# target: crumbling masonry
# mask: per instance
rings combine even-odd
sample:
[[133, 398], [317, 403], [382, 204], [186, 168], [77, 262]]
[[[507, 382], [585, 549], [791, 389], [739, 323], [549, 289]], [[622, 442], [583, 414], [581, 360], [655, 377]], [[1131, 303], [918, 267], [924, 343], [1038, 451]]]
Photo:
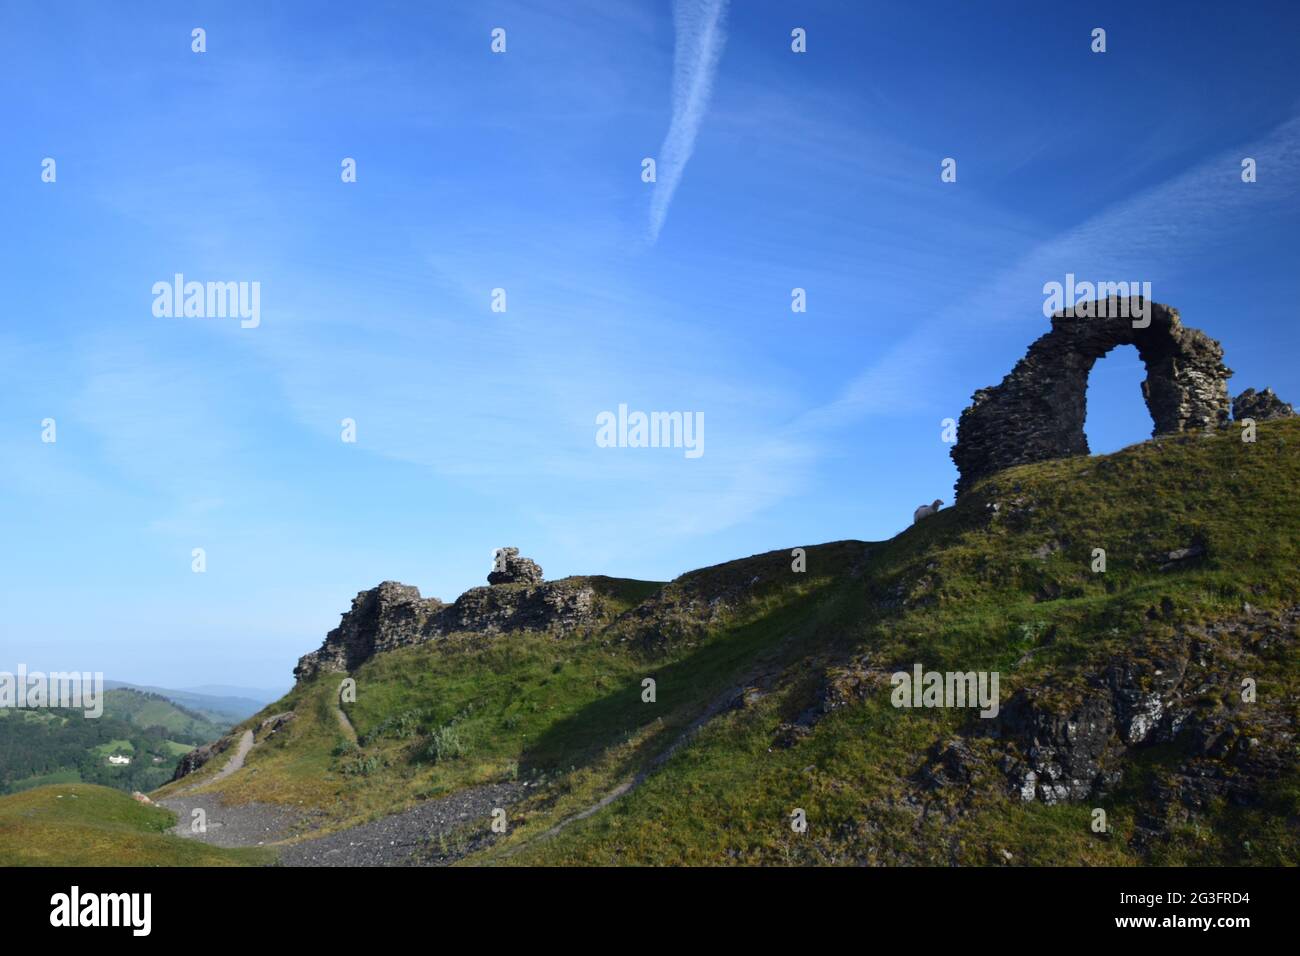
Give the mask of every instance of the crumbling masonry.
[[[1119, 300], [1113, 299], [1077, 310], [1095, 317], [1084, 317], [1068, 310], [1052, 316], [1052, 330], [1038, 339], [999, 385], [979, 390], [959, 420], [957, 444], [949, 452], [960, 473], [955, 489], [959, 495], [981, 478], [1015, 465], [1090, 453], [1084, 431], [1087, 379], [1095, 361], [1119, 345], [1134, 344], [1148, 372], [1141, 389], [1154, 423], [1153, 436], [1221, 426], [1229, 421], [1231, 410], [1227, 381], [1233, 372], [1224, 365], [1221, 344], [1200, 331], [1182, 325], [1176, 309], [1148, 301], [1149, 325], [1138, 329], [1127, 312], [1120, 317]], [[1096, 318], [1104, 304], [1107, 318]]]

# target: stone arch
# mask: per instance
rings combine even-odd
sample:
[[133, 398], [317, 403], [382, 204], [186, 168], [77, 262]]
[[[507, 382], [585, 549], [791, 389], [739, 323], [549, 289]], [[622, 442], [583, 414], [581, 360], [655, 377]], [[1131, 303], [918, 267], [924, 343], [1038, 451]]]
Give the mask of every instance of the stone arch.
[[1221, 344], [1200, 331], [1182, 325], [1177, 309], [1147, 301], [1149, 323], [1135, 329], [1132, 314], [1144, 303], [1111, 299], [1080, 305], [1052, 316], [1052, 330], [1039, 338], [1000, 384], [977, 391], [959, 421], [957, 442], [950, 454], [960, 473], [956, 488], [959, 496], [977, 480], [1013, 465], [1090, 453], [1084, 430], [1088, 376], [1096, 360], [1118, 345], [1134, 344], [1148, 373], [1141, 389], [1157, 435], [1214, 427], [1228, 422], [1231, 409], [1226, 382], [1233, 372], [1223, 365]]

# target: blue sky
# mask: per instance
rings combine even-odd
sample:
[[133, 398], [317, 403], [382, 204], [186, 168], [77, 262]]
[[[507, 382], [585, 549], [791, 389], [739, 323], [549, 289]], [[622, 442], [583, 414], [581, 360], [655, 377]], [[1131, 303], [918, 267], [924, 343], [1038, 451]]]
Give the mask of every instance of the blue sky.
[[[775, 548], [897, 534], [918, 503], [951, 498], [954, 473], [939, 424], [1001, 378], [1046, 326], [1042, 284], [1065, 277], [1151, 280], [1154, 296], [1224, 343], [1234, 391], [1269, 385], [1292, 402], [1300, 396], [1294, 292], [1300, 168], [1300, 9], [1293, 4], [1145, 4], [734, 2], [719, 15], [707, 0], [610, 1], [477, 2], [430, 4], [6, 4], [0, 17], [0, 94], [6, 106], [0, 168], [6, 300], [0, 331], [0, 667], [91, 670], [156, 685], [287, 685], [295, 658], [316, 646], [358, 590], [395, 578], [448, 601], [485, 578], [495, 546], [516, 544], [552, 577], [591, 572], [653, 579]], [[1095, 450], [1112, 450], [1149, 436], [1136, 352], [1122, 348], [1096, 366], [1087, 429]], [[706, 453], [595, 446], [595, 416], [618, 407], [704, 412]], [[180, 272], [189, 280], [259, 281], [262, 322], [153, 316], [151, 286]], [[645, 156], [660, 158], [659, 183], [641, 182]], [[1258, 183], [1239, 181], [1244, 156], [1258, 159]], [[791, 313], [791, 288], [807, 289], [808, 312]], [[958, 160], [957, 183], [939, 182], [944, 157]], [[207, 53], [191, 52], [191, 28], [207, 29]], [[808, 53], [790, 51], [792, 28], [806, 28]], [[358, 182], [340, 182], [342, 158], [356, 158]], [[1107, 53], [1089, 51], [1095, 26], [1107, 29]], [[207, 573], [191, 573], [192, 548], [207, 550]], [[357, 420], [356, 444], [340, 441], [341, 419]], [[57, 420], [57, 443], [40, 441], [44, 418]], [[494, 27], [506, 29], [506, 53], [489, 50]], [[490, 310], [492, 289], [506, 289], [507, 312]], [[41, 182], [43, 158], [56, 159], [57, 181]]]

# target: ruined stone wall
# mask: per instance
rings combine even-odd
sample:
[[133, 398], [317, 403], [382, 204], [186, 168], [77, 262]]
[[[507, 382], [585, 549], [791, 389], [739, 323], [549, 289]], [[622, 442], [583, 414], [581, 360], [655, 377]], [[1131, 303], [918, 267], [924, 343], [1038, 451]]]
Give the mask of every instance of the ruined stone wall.
[[958, 439], [950, 454], [960, 473], [956, 488], [959, 495], [979, 479], [1014, 465], [1090, 453], [1084, 430], [1088, 376], [1097, 359], [1119, 345], [1135, 345], [1148, 373], [1141, 389], [1153, 420], [1153, 436], [1217, 426], [1228, 422], [1231, 408], [1226, 380], [1233, 374], [1222, 362], [1223, 352], [1219, 343], [1202, 332], [1182, 325], [1177, 309], [1147, 301], [1146, 327], [1133, 327], [1139, 299], [1122, 309], [1117, 298], [1054, 314], [1051, 331], [1039, 338], [1000, 384], [977, 391], [958, 423]]
[[422, 599], [418, 588], [386, 580], [374, 588], [358, 593], [349, 610], [343, 614], [339, 625], [327, 635], [321, 648], [301, 658], [294, 672], [297, 679], [309, 679], [321, 671], [347, 672], [377, 653], [427, 640], [429, 624], [445, 606], [439, 599]]
[[1258, 393], [1253, 387], [1247, 389], [1233, 400], [1233, 420], [1253, 419], [1255, 422], [1291, 417], [1296, 414], [1292, 405], [1281, 400], [1271, 389], [1267, 387]]
[[535, 562], [518, 556], [518, 549], [506, 548], [498, 552], [498, 566], [489, 575], [492, 586], [471, 588], [450, 605], [435, 598], [422, 598], [418, 588], [389, 581], [358, 594], [334, 631], [330, 631], [319, 649], [301, 657], [293, 673], [298, 680], [309, 680], [323, 672], [348, 673], [378, 653], [463, 632], [493, 633], [528, 630], [545, 631], [576, 629], [594, 624], [606, 611], [593, 587], [580, 580], [542, 581], [542, 570]]

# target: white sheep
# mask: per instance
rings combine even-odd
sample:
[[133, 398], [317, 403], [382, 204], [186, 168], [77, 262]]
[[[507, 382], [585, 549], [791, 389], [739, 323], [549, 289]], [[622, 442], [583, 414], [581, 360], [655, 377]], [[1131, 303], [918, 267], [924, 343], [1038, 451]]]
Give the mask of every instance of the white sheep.
[[937, 499], [930, 505], [922, 505], [917, 508], [914, 513], [914, 524], [923, 518], [935, 514], [943, 505], [943, 501]]

